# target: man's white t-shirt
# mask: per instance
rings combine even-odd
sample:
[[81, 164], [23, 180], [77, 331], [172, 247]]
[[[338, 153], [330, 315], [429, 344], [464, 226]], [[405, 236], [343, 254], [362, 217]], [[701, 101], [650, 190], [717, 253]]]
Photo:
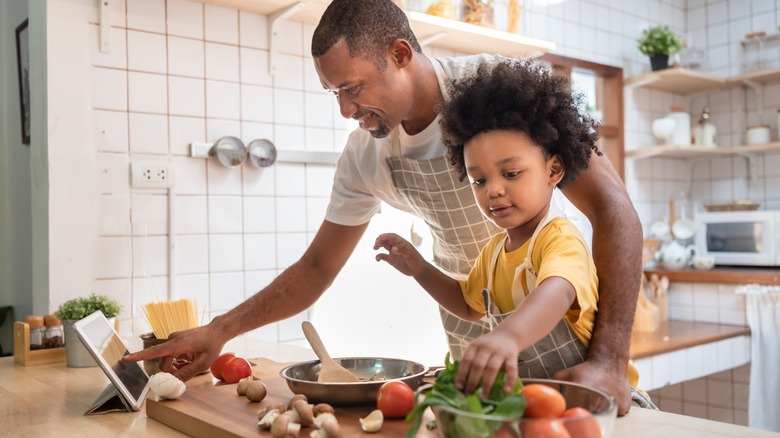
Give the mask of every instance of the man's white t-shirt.
[[[390, 168], [385, 160], [392, 154], [392, 145], [389, 137], [378, 139], [365, 130], [358, 128], [350, 134], [344, 150], [337, 164], [331, 196], [325, 219], [339, 225], [356, 226], [369, 222], [372, 216], [380, 211], [382, 201], [402, 211], [414, 213], [403, 196], [394, 185]], [[398, 128], [402, 157], [414, 159], [431, 159], [446, 155], [446, 147], [442, 142], [438, 115], [431, 124], [421, 132], [415, 135], [408, 135], [400, 124]], [[483, 62], [496, 62], [505, 58], [499, 55], [476, 55], [452, 58], [434, 58], [430, 62], [438, 62], [444, 73], [444, 77], [435, 69], [442, 93], [446, 97], [445, 85], [454, 79], [459, 79], [475, 73], [477, 66]], [[566, 217], [574, 222], [589, 244], [591, 235], [590, 225], [581, 213], [556, 189], [554, 196], [560, 196], [565, 204]]]

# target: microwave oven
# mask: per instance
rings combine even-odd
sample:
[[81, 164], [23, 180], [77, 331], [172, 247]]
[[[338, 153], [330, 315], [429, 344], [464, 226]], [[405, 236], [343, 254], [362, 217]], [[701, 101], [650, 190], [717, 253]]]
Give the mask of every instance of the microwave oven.
[[702, 212], [696, 214], [695, 219], [697, 226], [695, 237], [695, 244], [700, 253], [714, 257], [716, 265], [759, 266], [780, 266], [780, 211], [730, 211], [728, 212]]

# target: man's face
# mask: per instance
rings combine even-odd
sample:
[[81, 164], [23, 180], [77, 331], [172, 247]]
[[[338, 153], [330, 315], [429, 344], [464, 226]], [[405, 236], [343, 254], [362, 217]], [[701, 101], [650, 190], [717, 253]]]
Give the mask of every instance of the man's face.
[[368, 131], [376, 138], [385, 138], [402, 120], [409, 97], [399, 82], [399, 70], [389, 57], [386, 70], [381, 72], [372, 61], [361, 57], [350, 57], [346, 43], [343, 38], [324, 55], [314, 59], [315, 67], [324, 88], [336, 96], [342, 117], [358, 120], [361, 128]]

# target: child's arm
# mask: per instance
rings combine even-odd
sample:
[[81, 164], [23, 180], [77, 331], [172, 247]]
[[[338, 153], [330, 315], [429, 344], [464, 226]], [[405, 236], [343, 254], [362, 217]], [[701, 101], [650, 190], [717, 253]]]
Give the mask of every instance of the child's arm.
[[518, 375], [517, 360], [519, 352], [529, 347], [551, 332], [565, 315], [575, 298], [575, 290], [570, 282], [560, 277], [548, 277], [543, 281], [528, 295], [520, 306], [490, 333], [478, 338], [471, 343], [464, 354], [455, 383], [467, 393], [472, 393], [477, 387], [482, 386], [484, 395], [488, 393], [499, 371], [504, 370], [507, 375], [504, 389], [510, 392]]
[[383, 248], [389, 252], [376, 254], [376, 261], [385, 261], [394, 267], [400, 272], [415, 279], [439, 304], [460, 318], [468, 320], [478, 320], [484, 315], [472, 309], [465, 301], [459, 283], [442, 272], [424, 259], [410, 243], [396, 234], [392, 233], [386, 233], [377, 237], [374, 249]]

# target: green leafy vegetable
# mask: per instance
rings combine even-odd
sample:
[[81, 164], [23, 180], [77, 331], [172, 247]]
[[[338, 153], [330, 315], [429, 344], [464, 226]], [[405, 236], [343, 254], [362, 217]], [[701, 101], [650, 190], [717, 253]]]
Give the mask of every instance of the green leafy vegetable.
[[[423, 414], [426, 408], [437, 406], [448, 406], [458, 410], [479, 415], [489, 415], [510, 418], [520, 418], [525, 410], [526, 404], [525, 397], [519, 393], [523, 383], [518, 379], [510, 392], [504, 392], [503, 387], [507, 376], [503, 371], [499, 373], [489, 392], [488, 396], [483, 401], [481, 387], [471, 395], [466, 395], [455, 387], [455, 379], [458, 373], [459, 361], [451, 362], [448, 354], [445, 363], [445, 368], [441, 371], [432, 387], [423, 400], [415, 399], [415, 406], [406, 418], [406, 422], [414, 422], [406, 435], [407, 438], [412, 438], [421, 425]], [[442, 416], [439, 419], [442, 429], [452, 431], [452, 436], [475, 437], [491, 437], [496, 429], [501, 426], [501, 422], [468, 416]]]

